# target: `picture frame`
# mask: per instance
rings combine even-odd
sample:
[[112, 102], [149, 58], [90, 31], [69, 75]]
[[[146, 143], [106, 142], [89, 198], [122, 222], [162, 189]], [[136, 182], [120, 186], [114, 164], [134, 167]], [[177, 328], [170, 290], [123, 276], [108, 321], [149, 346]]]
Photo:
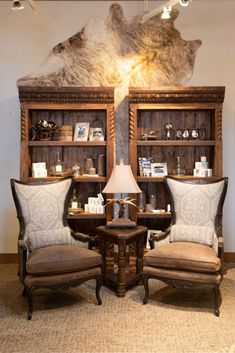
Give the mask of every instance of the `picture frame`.
[[75, 126], [74, 137], [74, 141], [86, 141], [88, 140], [89, 130], [89, 122], [77, 122]]
[[139, 170], [140, 176], [149, 177], [151, 176], [151, 164], [153, 161], [152, 157], [139, 157]]
[[166, 175], [167, 175], [167, 163], [151, 163], [151, 176], [154, 177], [162, 177]]
[[91, 127], [89, 131], [89, 141], [104, 141], [104, 133], [102, 128], [100, 127]]

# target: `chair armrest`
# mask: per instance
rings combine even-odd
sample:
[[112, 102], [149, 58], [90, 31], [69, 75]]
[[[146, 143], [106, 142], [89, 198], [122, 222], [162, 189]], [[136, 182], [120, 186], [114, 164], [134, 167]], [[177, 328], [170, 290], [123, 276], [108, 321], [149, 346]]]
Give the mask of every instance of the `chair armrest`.
[[18, 245], [21, 250], [24, 251], [28, 251], [28, 246], [25, 240], [19, 239], [18, 241]]
[[28, 253], [29, 251], [27, 243], [23, 240], [18, 240], [18, 249], [19, 267], [19, 273], [20, 279], [23, 284], [25, 278], [27, 274], [26, 268], [26, 264], [28, 257]]
[[155, 233], [151, 235], [149, 241], [151, 249], [155, 248], [154, 247], [154, 242], [156, 242], [160, 241], [164, 239], [169, 235], [170, 231], [168, 229], [167, 231], [163, 232], [165, 231]]
[[87, 243], [93, 240], [93, 238], [86, 234], [80, 232], [76, 232], [72, 231], [71, 233], [73, 238], [76, 240], [78, 240], [82, 242]]

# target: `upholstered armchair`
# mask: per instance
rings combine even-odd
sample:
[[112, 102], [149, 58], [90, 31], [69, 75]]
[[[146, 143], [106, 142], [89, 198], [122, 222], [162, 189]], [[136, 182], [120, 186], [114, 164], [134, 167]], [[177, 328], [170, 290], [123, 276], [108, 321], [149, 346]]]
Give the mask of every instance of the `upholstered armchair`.
[[20, 280], [24, 287], [23, 294], [27, 296], [28, 302], [28, 319], [31, 319], [33, 310], [32, 297], [33, 291], [38, 288], [48, 288], [60, 290], [76, 286], [88, 280], [92, 279], [96, 279], [96, 297], [98, 305], [102, 303], [99, 293], [101, 285], [101, 266], [102, 260], [99, 254], [85, 247], [80, 246], [85, 242], [89, 242], [90, 237], [82, 233], [74, 233], [68, 226], [66, 216], [71, 193], [73, 188], [73, 182], [71, 177], [59, 181], [31, 183], [24, 183], [11, 178], [11, 186], [17, 212], [20, 227], [18, 243], [19, 271]]
[[219, 317], [219, 310], [220, 284], [223, 278], [223, 245], [222, 222], [222, 210], [226, 193], [228, 180], [225, 178], [214, 180], [203, 179], [183, 180], [167, 176], [165, 179], [166, 186], [169, 194], [172, 214], [172, 223], [166, 232], [158, 233], [151, 238], [151, 250], [144, 255], [143, 281], [145, 290], [145, 295], [143, 303], [146, 304], [149, 297], [149, 286], [148, 282], [150, 278], [158, 279], [174, 287], [210, 286], [213, 290], [214, 296], [214, 314]]

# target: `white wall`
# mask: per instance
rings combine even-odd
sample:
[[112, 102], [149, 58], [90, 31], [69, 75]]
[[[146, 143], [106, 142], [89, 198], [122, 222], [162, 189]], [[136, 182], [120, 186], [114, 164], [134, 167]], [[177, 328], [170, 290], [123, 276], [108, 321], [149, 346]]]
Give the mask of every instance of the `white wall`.
[[[0, 253], [13, 253], [17, 251], [16, 244], [18, 233], [18, 224], [9, 184], [10, 177], [19, 178], [20, 121], [18, 94], [15, 80], [33, 71], [46, 57], [53, 46], [79, 31], [91, 17], [97, 16], [105, 19], [112, 1], [48, 1], [37, 2], [40, 10], [36, 16], [27, 5], [24, 11], [14, 12], [10, 10], [11, 3], [3, 0], [0, 4], [0, 45], [1, 49], [0, 62], [0, 120], [1, 124], [0, 135], [0, 247]], [[233, 69], [235, 54], [235, 0], [204, 0], [198, 1], [194, 0], [188, 8], [180, 8], [181, 12], [175, 24], [180, 31], [184, 39], [201, 39], [204, 43], [198, 51], [195, 67], [194, 74], [188, 85], [222, 85], [226, 86], [223, 121], [224, 155], [224, 174], [229, 177], [229, 188], [224, 211], [224, 233], [226, 237], [225, 250], [229, 252], [235, 252], [235, 240], [233, 236], [233, 225], [235, 190], [235, 170], [233, 153], [234, 149], [235, 131], [234, 121], [235, 115], [235, 75]], [[144, 7], [144, 1], [122, 1], [121, 3], [127, 16], [132, 16], [142, 11]], [[160, 5], [159, 1], [149, 1], [149, 10]]]

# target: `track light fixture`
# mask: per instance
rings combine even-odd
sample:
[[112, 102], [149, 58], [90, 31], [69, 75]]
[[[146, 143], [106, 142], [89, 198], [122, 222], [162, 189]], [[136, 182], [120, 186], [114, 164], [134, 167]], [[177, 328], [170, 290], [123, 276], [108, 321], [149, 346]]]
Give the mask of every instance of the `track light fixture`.
[[192, 0], [169, 0], [163, 5], [161, 5], [155, 9], [148, 13], [144, 15], [142, 19], [142, 23], [154, 16], [160, 14], [161, 12], [161, 18], [164, 19], [169, 19], [170, 17], [171, 11], [173, 6], [178, 5], [178, 4], [184, 7], [188, 6], [189, 4]]
[[23, 4], [19, 1], [18, 0], [14, 0], [11, 8], [13, 11], [21, 10], [25, 8], [24, 7]]
[[180, 5], [185, 7], [189, 5], [189, 0], [179, 0], [179, 3]]
[[163, 11], [161, 15], [161, 19], [170, 19], [171, 15], [170, 16], [172, 9], [172, 7], [170, 6], [168, 7], [163, 7]]
[[[24, 9], [24, 7], [22, 3], [18, 0], [13, 0], [13, 4], [11, 8], [13, 10], [19, 10]], [[35, 0], [26, 0], [34, 12], [37, 13], [38, 11], [38, 9], [34, 1]]]

